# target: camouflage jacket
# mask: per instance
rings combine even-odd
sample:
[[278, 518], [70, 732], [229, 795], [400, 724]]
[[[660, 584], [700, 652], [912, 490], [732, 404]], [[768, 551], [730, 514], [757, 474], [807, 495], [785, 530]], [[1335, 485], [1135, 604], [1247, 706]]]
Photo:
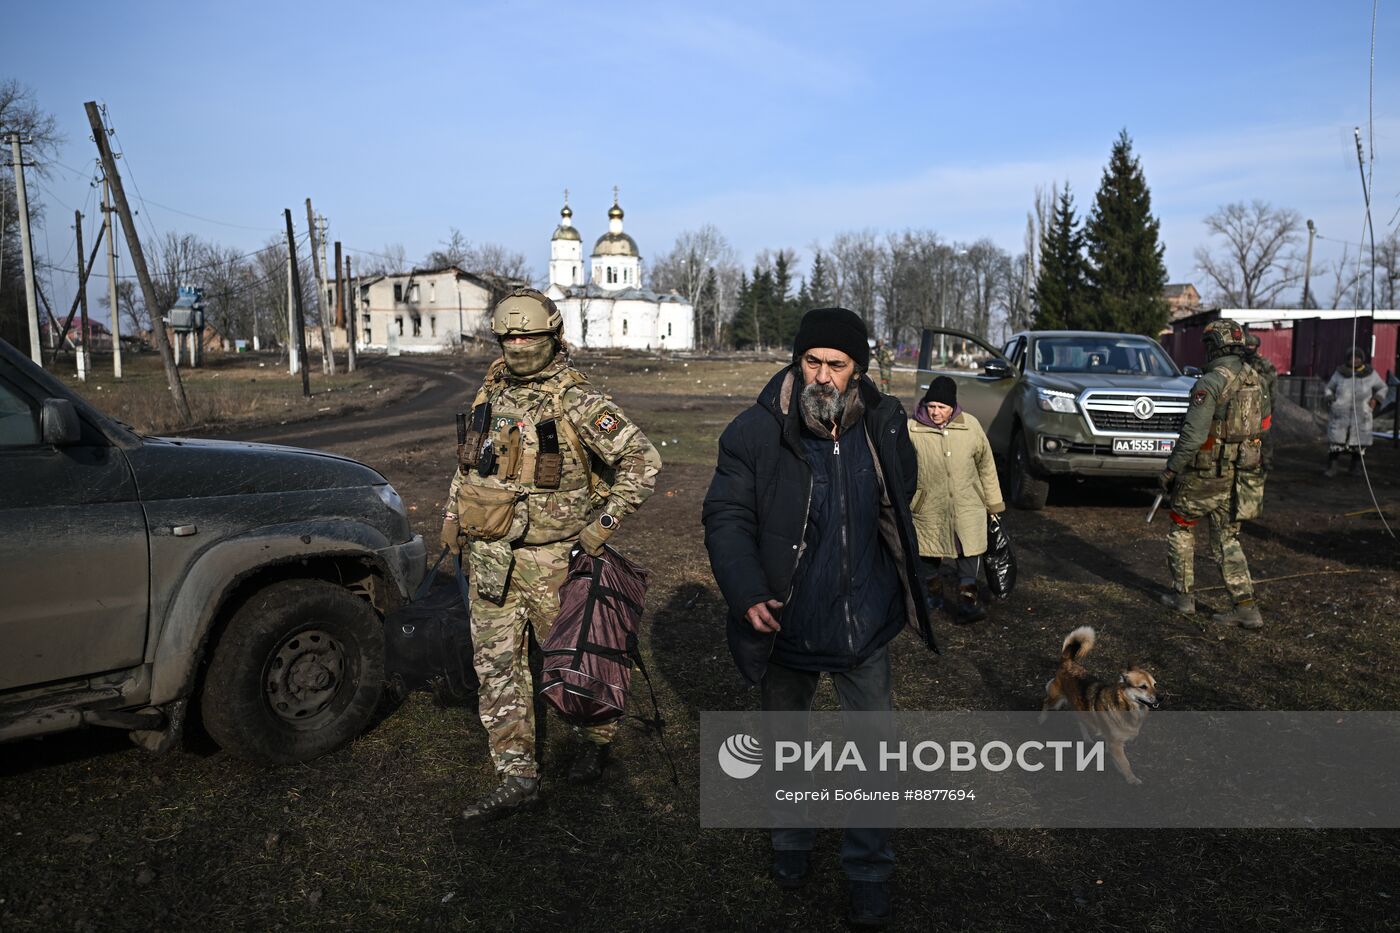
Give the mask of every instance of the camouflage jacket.
[[1279, 375], [1277, 368], [1271, 361], [1256, 353], [1247, 355], [1243, 358], [1246, 364], [1253, 368], [1259, 376], [1267, 396], [1270, 410], [1272, 405], [1272, 401], [1276, 396], [1276, 392]]
[[[1238, 355], [1224, 355], [1212, 361], [1207, 372], [1198, 378], [1194, 387], [1183, 427], [1165, 469], [1178, 473], [1194, 468], [1200, 471], [1232, 469], [1237, 465], [1243, 469], [1258, 469], [1260, 454], [1260, 437], [1271, 421], [1271, 396], [1253, 369], [1249, 369]], [[1234, 404], [1240, 389], [1254, 383], [1260, 384], [1260, 426], [1253, 436], [1242, 441], [1228, 443], [1218, 436], [1220, 423], [1226, 417], [1229, 404]]]
[[[589, 385], [586, 377], [561, 354], [543, 371], [526, 379], [511, 375], [500, 358], [491, 365], [471, 407], [487, 402], [492, 405], [489, 439], [497, 453], [497, 472], [483, 478], [476, 469], [456, 469], [448, 494], [448, 511], [458, 511], [459, 491], [464, 484], [516, 492], [517, 498], [510, 540], [526, 544], [544, 544], [575, 537], [590, 522], [599, 506], [618, 519], [636, 509], [652, 494], [661, 463], [658, 452], [635, 423], [629, 421], [614, 401]], [[541, 488], [535, 484], [535, 464], [541, 448], [537, 425], [555, 418], [559, 450], [564, 460], [559, 488]], [[602, 482], [603, 467], [609, 468], [609, 482]]]
[[894, 353], [887, 347], [881, 347], [875, 351], [877, 366], [881, 373], [887, 373], [891, 371], [895, 360]]

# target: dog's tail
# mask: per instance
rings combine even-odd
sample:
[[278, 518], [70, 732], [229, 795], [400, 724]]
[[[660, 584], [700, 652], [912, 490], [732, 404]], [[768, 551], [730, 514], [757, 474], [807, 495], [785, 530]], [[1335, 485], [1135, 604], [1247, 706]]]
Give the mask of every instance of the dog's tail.
[[1096, 637], [1094, 629], [1089, 626], [1080, 626], [1067, 635], [1062, 646], [1061, 661], [1077, 661], [1090, 652], [1095, 645]]

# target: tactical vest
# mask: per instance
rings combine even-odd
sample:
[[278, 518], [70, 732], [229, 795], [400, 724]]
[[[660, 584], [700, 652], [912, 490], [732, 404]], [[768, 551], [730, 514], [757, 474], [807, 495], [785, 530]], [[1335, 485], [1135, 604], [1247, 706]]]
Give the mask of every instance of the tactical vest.
[[1266, 394], [1257, 370], [1243, 362], [1237, 371], [1225, 366], [1215, 370], [1225, 376], [1226, 382], [1217, 400], [1209, 436], [1198, 452], [1195, 464], [1196, 469], [1213, 470], [1219, 476], [1228, 465], [1241, 470], [1256, 470], [1260, 468]]
[[[577, 536], [608, 492], [594, 472], [593, 457], [566, 416], [565, 391], [587, 383], [586, 376], [569, 366], [547, 379], [535, 382], [513, 383], [504, 378], [501, 369], [493, 367], [473, 403], [473, 408], [490, 403], [491, 418], [481, 442], [489, 451], [490, 471], [484, 476], [479, 469], [464, 466], [456, 504], [461, 525], [469, 537], [485, 541], [504, 539], [516, 543], [532, 545], [550, 543]], [[558, 451], [558, 459], [551, 465], [545, 455]]]

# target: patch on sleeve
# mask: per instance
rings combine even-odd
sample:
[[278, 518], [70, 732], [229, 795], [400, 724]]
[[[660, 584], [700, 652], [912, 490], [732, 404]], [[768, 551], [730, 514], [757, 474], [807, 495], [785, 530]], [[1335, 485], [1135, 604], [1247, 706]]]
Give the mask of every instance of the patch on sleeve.
[[1191, 404], [1196, 405], [1200, 405], [1205, 403], [1209, 397], [1209, 393], [1204, 388], [1198, 388], [1193, 392]]
[[594, 427], [600, 431], [607, 433], [613, 433], [623, 426], [623, 421], [619, 413], [612, 411], [606, 411], [595, 419], [593, 423]]

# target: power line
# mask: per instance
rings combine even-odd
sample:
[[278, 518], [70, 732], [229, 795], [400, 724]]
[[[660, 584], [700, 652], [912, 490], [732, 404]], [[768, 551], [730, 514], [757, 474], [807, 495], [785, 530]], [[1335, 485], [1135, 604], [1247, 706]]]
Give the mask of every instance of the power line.
[[[185, 276], [197, 272], [220, 267], [274, 250], [285, 249], [285, 243], [276, 243], [254, 251], [203, 265], [191, 267], [173, 272], [161, 270], [152, 271], [152, 275], [161, 275], [169, 277]], [[78, 275], [77, 270], [49, 263], [36, 263], [51, 271], [74, 276]], [[297, 239], [298, 246], [302, 244], [308, 239], [309, 234], [300, 234]], [[89, 277], [106, 278], [104, 274], [90, 270]], [[119, 275], [118, 279], [134, 279], [135, 275]]]

